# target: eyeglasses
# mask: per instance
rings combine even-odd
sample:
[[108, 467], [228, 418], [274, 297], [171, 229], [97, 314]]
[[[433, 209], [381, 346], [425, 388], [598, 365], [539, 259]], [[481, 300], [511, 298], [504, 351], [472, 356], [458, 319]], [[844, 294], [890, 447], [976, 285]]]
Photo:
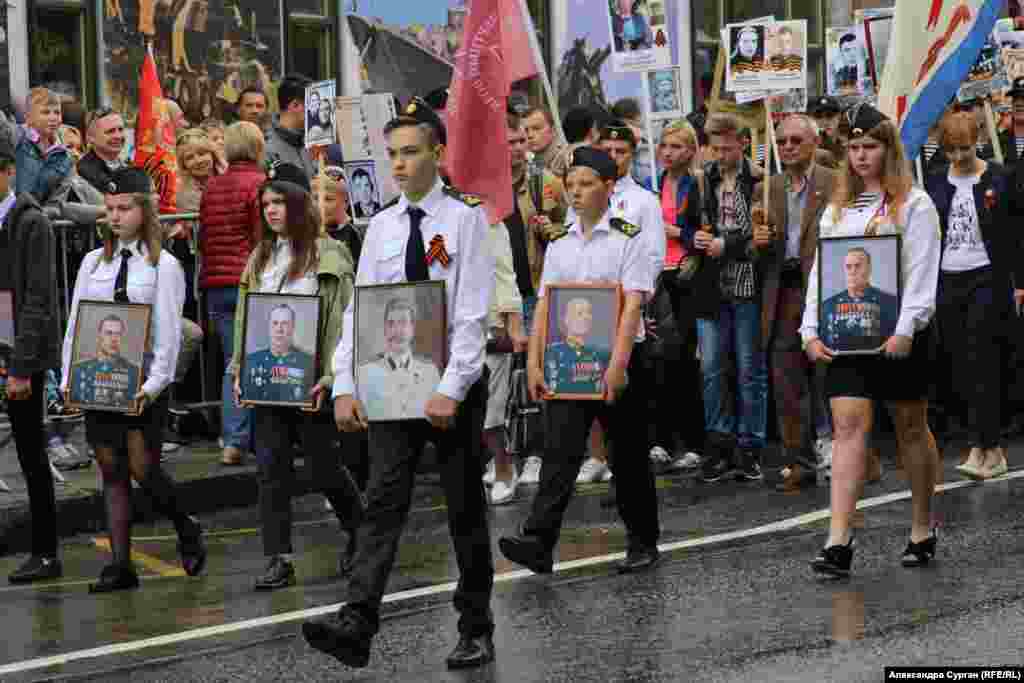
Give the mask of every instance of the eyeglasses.
[[794, 136], [789, 137], [781, 137], [777, 138], [777, 142], [780, 147], [788, 144], [794, 146], [800, 146], [805, 142], [805, 138]]

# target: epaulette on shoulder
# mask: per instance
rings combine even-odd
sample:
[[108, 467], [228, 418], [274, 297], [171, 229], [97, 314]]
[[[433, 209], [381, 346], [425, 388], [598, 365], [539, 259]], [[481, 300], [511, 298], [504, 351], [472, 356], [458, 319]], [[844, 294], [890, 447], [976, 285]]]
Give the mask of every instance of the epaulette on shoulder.
[[443, 189], [444, 194], [457, 200], [471, 207], [476, 207], [481, 205], [482, 201], [478, 196], [472, 194], [464, 193], [452, 187], [445, 186]]
[[635, 237], [641, 233], [641, 228], [620, 218], [611, 218], [609, 222], [612, 228], [621, 232], [630, 238]]

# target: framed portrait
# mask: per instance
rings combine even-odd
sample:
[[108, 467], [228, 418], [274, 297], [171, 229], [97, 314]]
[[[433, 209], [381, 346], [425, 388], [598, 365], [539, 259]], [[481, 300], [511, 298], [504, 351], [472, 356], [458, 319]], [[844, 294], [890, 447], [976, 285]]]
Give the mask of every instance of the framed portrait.
[[6, 410], [7, 386], [8, 369], [15, 341], [15, 323], [14, 294], [12, 290], [0, 290], [0, 411]]
[[345, 180], [349, 195], [349, 209], [352, 217], [358, 224], [366, 224], [373, 215], [379, 211], [382, 205], [380, 190], [381, 186], [377, 171], [377, 164], [373, 161], [344, 162]]
[[239, 377], [242, 404], [252, 406], [284, 406], [310, 409], [314, 407], [310, 394], [319, 379], [318, 337], [321, 315], [321, 301], [319, 296], [263, 293], [249, 293], [246, 299], [242, 345], [243, 351]]
[[680, 79], [678, 66], [648, 71], [645, 76], [645, 91], [648, 101], [648, 111], [651, 119], [678, 118], [682, 117]]
[[893, 16], [868, 16], [863, 19], [865, 41], [867, 50], [870, 73], [876, 92], [880, 87], [881, 79], [884, 73], [893, 25]]
[[839, 27], [828, 27], [825, 39], [827, 68], [826, 85], [828, 94], [837, 97], [852, 97], [870, 94], [870, 86], [872, 82], [868, 69], [866, 50], [862, 40], [863, 29], [855, 25]]
[[334, 80], [311, 83], [306, 89], [305, 94], [306, 113], [305, 122], [305, 148], [311, 148], [329, 145], [336, 143], [335, 128], [335, 96], [336, 88]]
[[547, 286], [548, 309], [543, 331], [544, 346], [543, 365], [545, 382], [554, 400], [604, 400], [604, 380], [614, 346], [621, 312], [621, 287], [617, 285], [586, 283], [560, 283]]
[[448, 360], [447, 300], [444, 280], [356, 287], [355, 296], [355, 326], [354, 370], [357, 398], [362, 402], [370, 422], [425, 419], [425, 406], [431, 395], [436, 392]]
[[141, 390], [151, 327], [152, 305], [83, 300], [79, 304], [74, 332], [68, 384], [69, 390], [69, 405], [78, 409], [118, 412], [135, 415], [140, 411], [134, 396]]
[[727, 49], [728, 55], [726, 77], [726, 90], [736, 91], [766, 88], [765, 79], [762, 74], [765, 70], [765, 38], [766, 26], [762, 24], [728, 25], [725, 30], [728, 40]]
[[646, 0], [606, 0], [608, 24], [611, 37], [611, 58], [613, 69], [617, 72], [635, 72], [670, 66], [671, 62], [671, 52], [665, 7], [663, 3]]
[[837, 354], [877, 354], [895, 331], [900, 312], [902, 293], [900, 274], [901, 254], [901, 238], [898, 234], [868, 237], [841, 237], [820, 239], [818, 252], [819, 294], [819, 335], [823, 343]]

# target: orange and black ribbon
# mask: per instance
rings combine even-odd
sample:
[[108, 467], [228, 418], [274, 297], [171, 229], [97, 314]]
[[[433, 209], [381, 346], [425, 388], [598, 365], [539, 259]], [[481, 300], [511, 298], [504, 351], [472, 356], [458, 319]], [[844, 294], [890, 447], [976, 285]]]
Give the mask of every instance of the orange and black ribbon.
[[443, 267], [448, 267], [451, 260], [444, 243], [444, 239], [442, 235], [435, 235], [430, 242], [430, 248], [427, 254], [426, 259], [428, 265], [432, 264], [434, 260], [438, 260]]

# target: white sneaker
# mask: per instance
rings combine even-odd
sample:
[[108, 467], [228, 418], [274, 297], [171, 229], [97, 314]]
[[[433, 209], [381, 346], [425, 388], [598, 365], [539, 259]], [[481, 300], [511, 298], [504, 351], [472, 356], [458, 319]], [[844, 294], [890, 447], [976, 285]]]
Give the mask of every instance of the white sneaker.
[[334, 509], [330, 502], [330, 501], [325, 499], [324, 503], [324, 507], [325, 511], [332, 512], [334, 511]]
[[174, 442], [168, 441], [164, 441], [161, 447], [162, 454], [166, 454], [173, 453], [179, 450], [182, 446], [182, 444]]
[[519, 483], [531, 485], [539, 484], [542, 461], [540, 457], [536, 456], [530, 456], [525, 461], [522, 473], [519, 478]]
[[583, 464], [576, 480], [576, 484], [586, 484], [607, 481], [605, 474], [610, 475], [607, 465], [603, 462], [590, 456]]
[[815, 443], [815, 451], [817, 455], [817, 465], [818, 469], [830, 469], [832, 464], [833, 446], [833, 441], [829, 438], [819, 438]]
[[496, 479], [496, 475], [495, 464], [492, 458], [488, 463], [487, 467], [483, 476], [483, 483], [488, 486], [494, 485]]
[[613, 473], [609, 467], [605, 466], [605, 470], [601, 478], [601, 482], [610, 482], [613, 478]]
[[690, 451], [676, 459], [669, 465], [669, 470], [677, 471], [678, 470], [690, 470], [695, 469], [700, 466], [702, 460], [700, 456], [695, 452]]
[[671, 461], [671, 457], [667, 450], [660, 446], [656, 446], [652, 447], [649, 453], [649, 457], [653, 465], [661, 467], [668, 466]]
[[514, 478], [508, 482], [499, 480], [495, 481], [491, 489], [490, 496], [490, 501], [491, 505], [502, 505], [511, 502], [516, 498], [517, 480]]

